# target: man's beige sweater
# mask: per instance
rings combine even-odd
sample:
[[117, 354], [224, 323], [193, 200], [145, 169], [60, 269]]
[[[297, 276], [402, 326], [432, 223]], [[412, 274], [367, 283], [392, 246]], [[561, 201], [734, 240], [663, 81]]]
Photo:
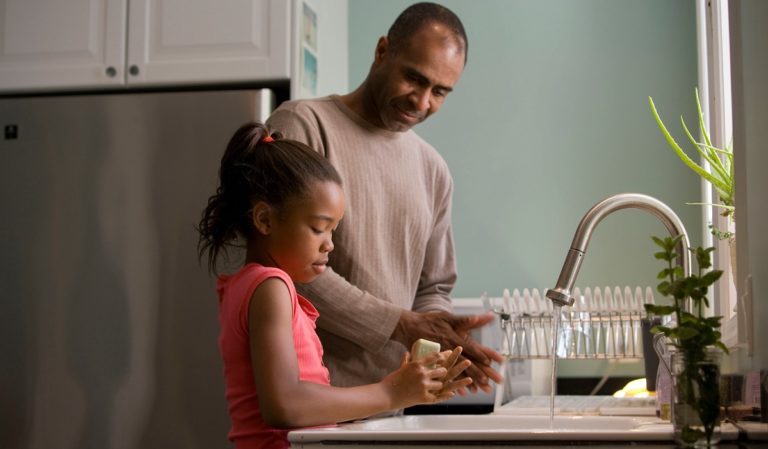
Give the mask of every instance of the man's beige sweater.
[[451, 310], [450, 294], [456, 279], [454, 248], [450, 223], [451, 213], [452, 180], [446, 163], [436, 150], [413, 132], [391, 132], [372, 126], [345, 106], [336, 95], [319, 99], [288, 102], [280, 106], [267, 122], [272, 130], [281, 132], [285, 137], [304, 142], [326, 156], [340, 173], [346, 197], [345, 215], [334, 235], [335, 250], [330, 254], [329, 269], [310, 284], [297, 285], [299, 292], [310, 300], [319, 311], [318, 332], [324, 347], [324, 360], [330, 371], [332, 385], [353, 386], [377, 381], [398, 367], [405, 347], [389, 339], [404, 308], [418, 311]]

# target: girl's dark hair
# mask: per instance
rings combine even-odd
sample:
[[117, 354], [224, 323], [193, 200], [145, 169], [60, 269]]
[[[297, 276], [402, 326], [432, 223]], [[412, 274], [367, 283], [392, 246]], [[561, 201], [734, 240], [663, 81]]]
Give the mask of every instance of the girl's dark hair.
[[253, 232], [251, 213], [253, 203], [263, 201], [278, 209], [289, 200], [308, 194], [312, 183], [319, 181], [331, 181], [341, 186], [341, 177], [328, 160], [305, 144], [293, 140], [283, 139], [279, 132], [272, 133], [266, 126], [259, 123], [249, 123], [240, 127], [231, 138], [224, 153], [219, 170], [219, 181], [216, 193], [209, 198], [198, 227], [199, 234], [198, 255], [200, 259], [207, 253], [209, 271], [215, 272], [217, 257], [230, 246], [236, 245], [239, 239], [249, 239]]

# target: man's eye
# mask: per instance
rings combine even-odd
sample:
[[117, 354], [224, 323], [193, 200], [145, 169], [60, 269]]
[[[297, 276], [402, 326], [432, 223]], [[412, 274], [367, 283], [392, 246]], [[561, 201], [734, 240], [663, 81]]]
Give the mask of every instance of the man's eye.
[[426, 80], [422, 77], [416, 74], [407, 74], [407, 79], [411, 82], [420, 86], [424, 86], [427, 84]]

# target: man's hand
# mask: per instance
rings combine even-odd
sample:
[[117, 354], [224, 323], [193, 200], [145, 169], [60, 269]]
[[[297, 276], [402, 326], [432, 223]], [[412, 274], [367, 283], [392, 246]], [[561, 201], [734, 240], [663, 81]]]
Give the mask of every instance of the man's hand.
[[409, 348], [416, 339], [422, 338], [440, 343], [443, 348], [463, 347], [462, 358], [468, 358], [473, 364], [465, 370], [465, 375], [472, 378], [473, 382], [468, 388], [474, 392], [479, 388], [486, 392], [491, 392], [490, 379], [498, 384], [502, 381], [501, 376], [490, 366], [493, 361], [502, 363], [503, 359], [502, 355], [488, 347], [482, 345], [471, 338], [470, 331], [486, 325], [493, 320], [493, 314], [489, 313], [484, 315], [460, 316], [445, 312], [434, 312], [420, 313], [407, 310], [403, 310], [392, 337]]

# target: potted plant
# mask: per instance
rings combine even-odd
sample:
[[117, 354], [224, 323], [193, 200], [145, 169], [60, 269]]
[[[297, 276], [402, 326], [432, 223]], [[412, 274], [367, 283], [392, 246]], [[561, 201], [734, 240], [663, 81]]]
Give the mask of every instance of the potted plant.
[[652, 238], [661, 249], [654, 257], [665, 262], [665, 268], [659, 272], [658, 278], [663, 281], [656, 288], [662, 295], [673, 298], [670, 305], [644, 304], [647, 313], [666, 318], [665, 324], [654, 326], [650, 332], [663, 334], [674, 348], [671, 371], [673, 383], [672, 406], [672, 416], [676, 440], [683, 445], [707, 446], [716, 444], [719, 440], [720, 412], [719, 382], [720, 378], [720, 357], [723, 352], [728, 353], [727, 347], [721, 342], [720, 316], [707, 317], [704, 313], [709, 304], [707, 297], [709, 287], [717, 281], [723, 273], [719, 270], [711, 270], [711, 254], [714, 248], [690, 248], [697, 265], [697, 273], [685, 276], [681, 267], [674, 265], [678, 256], [676, 248], [682, 237]]
[[[650, 108], [657, 123], [668, 143], [683, 162], [692, 170], [712, 185], [717, 194], [719, 202], [711, 204], [705, 203], [686, 203], [718, 207], [722, 210], [721, 215], [731, 221], [735, 221], [735, 187], [732, 143], [722, 148], [713, 146], [708, 132], [705, 126], [697, 89], [695, 95], [700, 133], [703, 141], [697, 141], [690, 132], [682, 116], [681, 121], [682, 127], [686, 135], [701, 156], [708, 164], [711, 169], [708, 170], [691, 159], [668, 131], [659, 114], [651, 97], [649, 97]], [[735, 275], [736, 259], [735, 234], [727, 229], [722, 230], [710, 223], [709, 227], [713, 235], [720, 240], [727, 240], [729, 246], [732, 271]]]

